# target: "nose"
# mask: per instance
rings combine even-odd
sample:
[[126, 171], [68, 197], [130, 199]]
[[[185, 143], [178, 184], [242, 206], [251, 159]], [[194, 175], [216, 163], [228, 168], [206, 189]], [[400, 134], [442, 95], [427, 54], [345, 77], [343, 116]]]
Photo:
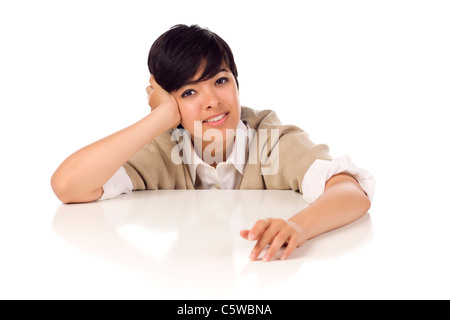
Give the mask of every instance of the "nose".
[[218, 107], [219, 105], [220, 107], [221, 102], [220, 98], [214, 88], [209, 88], [206, 90], [204, 90], [203, 100], [203, 104], [206, 110], [207, 109], [213, 109]]

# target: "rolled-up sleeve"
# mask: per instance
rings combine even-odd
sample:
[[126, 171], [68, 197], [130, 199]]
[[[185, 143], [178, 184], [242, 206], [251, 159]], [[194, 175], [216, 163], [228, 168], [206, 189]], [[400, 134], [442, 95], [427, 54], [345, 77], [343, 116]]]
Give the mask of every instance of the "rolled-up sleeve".
[[326, 182], [333, 176], [340, 173], [345, 173], [349, 174], [355, 178], [361, 186], [371, 201], [373, 198], [375, 187], [375, 179], [371, 173], [354, 165], [348, 155], [331, 160], [316, 160], [310, 167], [306, 173], [302, 182], [302, 188], [304, 200], [310, 203], [314, 202], [324, 191]]
[[113, 198], [121, 194], [126, 193], [130, 193], [133, 189], [133, 184], [130, 178], [122, 165], [116, 172], [103, 186], [103, 194], [99, 200], [104, 200]]

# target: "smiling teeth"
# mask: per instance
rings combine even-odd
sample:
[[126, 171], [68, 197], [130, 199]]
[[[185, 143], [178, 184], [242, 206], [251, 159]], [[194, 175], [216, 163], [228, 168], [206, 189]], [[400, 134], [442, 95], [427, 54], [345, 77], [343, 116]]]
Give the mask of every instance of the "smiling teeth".
[[205, 122], [214, 122], [218, 121], [224, 117], [226, 115], [224, 114], [221, 115], [216, 117], [208, 120], [205, 120]]

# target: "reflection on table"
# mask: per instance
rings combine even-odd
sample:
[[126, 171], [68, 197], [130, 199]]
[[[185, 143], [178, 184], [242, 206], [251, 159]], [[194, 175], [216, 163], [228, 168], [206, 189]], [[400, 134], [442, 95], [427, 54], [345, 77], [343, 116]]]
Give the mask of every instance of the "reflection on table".
[[127, 266], [130, 270], [140, 272], [153, 287], [174, 290], [180, 295], [207, 291], [227, 294], [249, 285], [256, 289], [274, 283], [287, 281], [298, 273], [305, 259], [333, 259], [355, 250], [372, 238], [372, 227], [369, 214], [344, 227], [327, 233], [309, 241], [302, 247], [297, 249], [287, 261], [274, 261], [267, 263], [260, 261], [249, 261], [249, 254], [254, 244], [239, 237], [239, 230], [250, 228], [256, 220], [267, 217], [289, 218], [307, 205], [299, 192], [267, 190], [222, 190], [218, 191], [200, 190], [169, 190], [165, 191], [142, 191], [120, 196], [114, 199], [83, 204], [62, 205], [58, 207], [52, 226], [58, 235], [77, 247], [115, 263]]

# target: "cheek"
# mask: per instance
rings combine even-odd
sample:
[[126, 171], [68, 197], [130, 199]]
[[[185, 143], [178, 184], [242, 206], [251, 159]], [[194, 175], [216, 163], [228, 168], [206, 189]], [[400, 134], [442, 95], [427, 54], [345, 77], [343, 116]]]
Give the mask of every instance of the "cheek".
[[237, 89], [238, 88], [230, 88], [230, 89], [224, 92], [222, 99], [227, 102], [227, 104], [236, 108], [240, 107], [239, 93]]
[[240, 103], [239, 94], [237, 90], [236, 89], [234, 90], [230, 90], [225, 93], [223, 97], [223, 100], [230, 106], [234, 109], [236, 115], [240, 114]]
[[199, 119], [201, 109], [195, 104], [191, 103], [187, 103], [183, 101], [178, 100], [178, 104], [180, 113], [181, 114], [182, 124], [184, 128], [190, 131], [193, 127], [194, 125], [194, 121]]

